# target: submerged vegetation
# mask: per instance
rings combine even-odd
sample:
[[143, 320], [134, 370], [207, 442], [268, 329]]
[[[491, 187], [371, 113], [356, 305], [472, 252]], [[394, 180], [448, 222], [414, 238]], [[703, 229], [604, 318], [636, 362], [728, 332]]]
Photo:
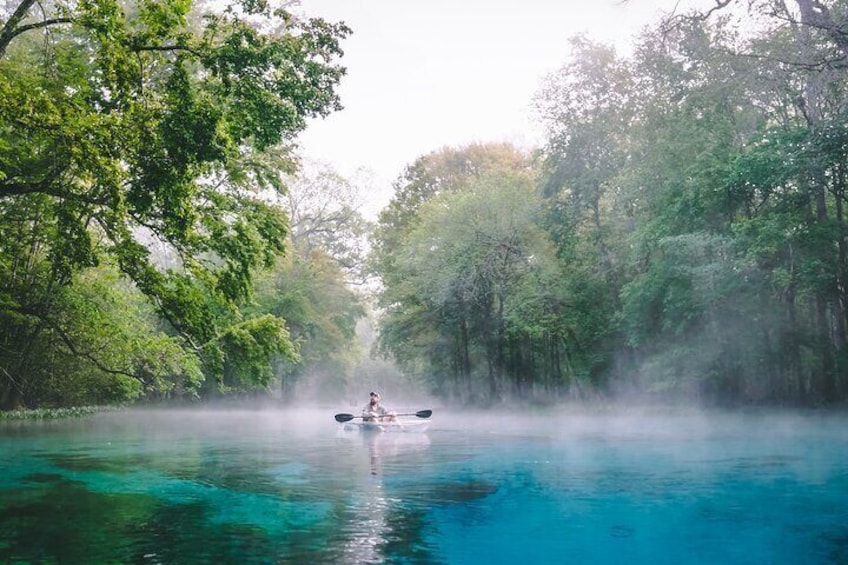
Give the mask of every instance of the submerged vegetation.
[[[247, 0], [212, 7], [174, 0], [160, 2], [62, 1], [37, 10], [32, 0], [22, 0], [0, 16], [0, 409], [58, 407], [131, 401], [293, 393], [295, 383], [307, 381], [317, 394], [340, 398], [361, 356], [356, 324], [373, 309], [379, 331], [378, 349], [412, 379], [444, 399], [487, 404], [514, 397], [537, 401], [616, 394], [778, 404], [829, 404], [848, 399], [848, 222], [845, 217], [848, 90], [845, 2], [722, 2], [708, 12], [670, 16], [638, 37], [629, 56], [582, 38], [572, 40], [572, 59], [550, 76], [535, 100], [548, 134], [545, 146], [529, 153], [501, 142], [438, 150], [407, 165], [366, 246], [369, 225], [356, 210], [349, 182], [330, 171], [300, 171], [292, 143], [309, 119], [340, 109], [341, 43], [350, 29]], [[373, 303], [358, 288], [377, 290]]]

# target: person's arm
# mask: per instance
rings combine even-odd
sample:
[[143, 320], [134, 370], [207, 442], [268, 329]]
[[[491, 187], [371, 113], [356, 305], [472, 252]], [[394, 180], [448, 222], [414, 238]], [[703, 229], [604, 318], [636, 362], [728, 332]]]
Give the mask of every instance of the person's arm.
[[393, 411], [388, 409], [381, 405], [379, 408], [380, 412], [380, 416], [381, 420], [385, 420], [387, 418], [391, 420], [395, 420], [396, 413]]

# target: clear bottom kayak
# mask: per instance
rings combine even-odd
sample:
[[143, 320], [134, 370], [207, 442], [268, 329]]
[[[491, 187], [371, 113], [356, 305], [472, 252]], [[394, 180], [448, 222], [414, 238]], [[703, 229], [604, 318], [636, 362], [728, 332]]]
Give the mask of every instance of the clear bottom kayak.
[[430, 423], [428, 420], [413, 420], [403, 421], [399, 420], [394, 422], [376, 422], [352, 421], [344, 423], [343, 429], [349, 431], [376, 432], [380, 433], [387, 432], [422, 432], [426, 431]]

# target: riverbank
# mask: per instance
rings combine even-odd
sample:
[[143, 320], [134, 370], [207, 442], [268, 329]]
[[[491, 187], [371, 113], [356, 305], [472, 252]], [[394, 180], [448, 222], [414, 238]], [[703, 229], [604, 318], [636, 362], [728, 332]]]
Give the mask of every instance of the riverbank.
[[85, 406], [81, 407], [57, 408], [22, 409], [18, 410], [0, 411], [0, 421], [27, 420], [41, 420], [82, 417], [91, 415], [100, 412], [117, 410], [120, 407], [110, 406]]

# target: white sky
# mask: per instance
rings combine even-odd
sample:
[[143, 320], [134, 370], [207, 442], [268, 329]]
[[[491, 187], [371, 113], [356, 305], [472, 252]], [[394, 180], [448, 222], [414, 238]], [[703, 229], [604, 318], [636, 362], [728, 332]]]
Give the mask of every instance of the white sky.
[[343, 176], [355, 177], [358, 169], [368, 170], [371, 214], [389, 201], [392, 181], [416, 158], [445, 146], [460, 146], [473, 142], [508, 141], [524, 147], [541, 143], [541, 133], [532, 108], [532, 100], [544, 77], [567, 63], [569, 38], [580, 34], [625, 50], [642, 27], [659, 19], [661, 11], [673, 11], [678, 0], [524, 0], [519, 2], [503, 0], [302, 0], [299, 11], [331, 21], [344, 21], [354, 32], [343, 44], [347, 74], [338, 90], [345, 109], [313, 122], [300, 139], [303, 156], [328, 163]]

